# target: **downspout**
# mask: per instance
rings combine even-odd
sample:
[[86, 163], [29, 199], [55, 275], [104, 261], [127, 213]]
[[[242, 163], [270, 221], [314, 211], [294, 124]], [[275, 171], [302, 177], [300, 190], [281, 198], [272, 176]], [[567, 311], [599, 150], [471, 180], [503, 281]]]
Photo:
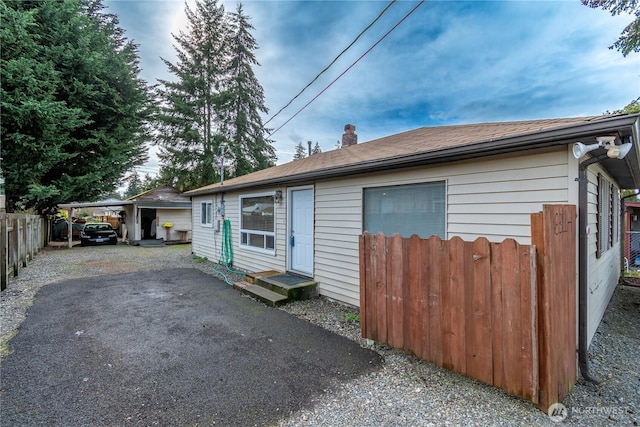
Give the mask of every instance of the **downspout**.
[[587, 170], [588, 166], [601, 161], [607, 159], [607, 153], [587, 159], [579, 164], [579, 175], [578, 179], [579, 185], [579, 219], [578, 223], [579, 231], [579, 244], [578, 251], [579, 255], [578, 288], [578, 306], [579, 317], [578, 346], [578, 354], [580, 373], [585, 380], [598, 385], [599, 382], [590, 375], [588, 363], [588, 315], [587, 311], [588, 289], [588, 267], [587, 263], [588, 259], [588, 237], [587, 233], [588, 219], [588, 177]]

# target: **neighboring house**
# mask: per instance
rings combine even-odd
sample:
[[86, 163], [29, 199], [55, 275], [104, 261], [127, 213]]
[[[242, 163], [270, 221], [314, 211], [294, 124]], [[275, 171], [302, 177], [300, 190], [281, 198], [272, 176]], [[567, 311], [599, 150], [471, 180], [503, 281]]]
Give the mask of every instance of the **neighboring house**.
[[[163, 186], [139, 194], [126, 199], [133, 203], [124, 206], [125, 220], [123, 221], [127, 227], [128, 241], [134, 241], [156, 239], [163, 239], [167, 241], [181, 240], [186, 242], [191, 238], [192, 220], [192, 207], [191, 200], [173, 187]], [[164, 228], [163, 224], [171, 224], [171, 228]]]
[[[191, 220], [192, 216], [190, 199], [174, 188], [166, 186], [153, 189], [142, 193], [123, 201], [113, 199], [96, 202], [62, 204], [57, 207], [62, 209], [77, 210], [91, 208], [102, 208], [107, 211], [119, 213], [121, 227], [120, 234], [123, 239], [129, 242], [138, 242], [142, 240], [161, 239], [168, 241], [189, 241], [191, 236]], [[171, 223], [171, 228], [163, 228], [164, 223]]]
[[640, 202], [625, 202], [624, 207], [625, 205], [625, 255], [627, 268], [640, 269]]
[[[619, 200], [620, 189], [638, 188], [640, 184], [640, 151], [637, 146], [640, 114], [430, 127], [422, 128], [358, 144], [353, 125], [346, 125], [341, 148], [186, 192], [193, 200], [193, 222], [192, 251], [196, 255], [218, 260], [228, 227], [220, 227], [223, 218], [230, 221], [234, 268], [255, 272], [270, 270], [287, 271], [310, 277], [317, 281], [321, 295], [355, 306], [359, 305], [359, 237], [363, 231], [429, 237], [435, 234], [446, 240], [458, 236], [466, 241], [484, 237], [495, 243], [510, 237], [523, 244], [531, 243], [530, 213], [541, 211], [543, 204], [574, 204], [585, 215], [584, 240], [586, 249], [576, 252], [586, 260], [584, 271], [577, 267], [576, 278], [583, 277], [589, 289], [587, 296], [588, 320], [585, 329], [590, 342], [619, 279], [622, 251]], [[634, 142], [625, 159], [600, 159], [606, 151], [600, 147], [576, 159], [572, 153], [574, 143], [596, 144], [597, 137], [615, 135], [615, 144]], [[589, 183], [581, 198], [579, 181], [581, 163]], [[580, 162], [597, 157], [599, 161], [588, 166]]]

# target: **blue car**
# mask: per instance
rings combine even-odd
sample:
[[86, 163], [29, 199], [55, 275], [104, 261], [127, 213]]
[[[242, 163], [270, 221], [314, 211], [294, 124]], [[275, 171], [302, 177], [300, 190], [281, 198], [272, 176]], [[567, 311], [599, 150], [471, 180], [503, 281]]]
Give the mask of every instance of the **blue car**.
[[81, 246], [96, 245], [106, 244], [117, 245], [117, 234], [116, 232], [109, 223], [87, 223], [80, 233], [80, 238]]

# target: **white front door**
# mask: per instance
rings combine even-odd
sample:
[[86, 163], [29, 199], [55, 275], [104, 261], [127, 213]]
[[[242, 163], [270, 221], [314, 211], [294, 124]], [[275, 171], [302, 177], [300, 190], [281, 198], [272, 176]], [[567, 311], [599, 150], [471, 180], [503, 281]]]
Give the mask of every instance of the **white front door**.
[[314, 195], [313, 188], [309, 187], [295, 189], [291, 189], [289, 193], [289, 210], [290, 216], [288, 246], [289, 251], [290, 267], [291, 271], [313, 276], [314, 222]]

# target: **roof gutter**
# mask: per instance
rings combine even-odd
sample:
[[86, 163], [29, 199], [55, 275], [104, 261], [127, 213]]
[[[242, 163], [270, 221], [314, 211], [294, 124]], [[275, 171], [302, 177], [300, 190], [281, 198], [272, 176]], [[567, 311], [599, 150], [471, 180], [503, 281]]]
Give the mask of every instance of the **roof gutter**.
[[330, 168], [263, 180], [258, 182], [248, 182], [239, 184], [227, 183], [223, 186], [185, 192], [189, 196], [196, 196], [246, 188], [263, 187], [284, 184], [293, 184], [343, 176], [390, 170], [406, 167], [444, 163], [456, 160], [456, 161], [548, 147], [571, 142], [576, 139], [599, 135], [603, 133], [620, 132], [621, 128], [629, 127], [632, 134], [637, 135], [639, 115], [630, 116], [625, 115], [602, 120], [574, 125], [567, 127], [511, 137], [485, 141], [441, 150], [381, 159]]
[[116, 201], [108, 203], [102, 202], [97, 202], [75, 203], [70, 203], [58, 204], [57, 207], [63, 209], [79, 209], [93, 207], [119, 207], [127, 205], [131, 205], [135, 203], [128, 200], [122, 201]]

